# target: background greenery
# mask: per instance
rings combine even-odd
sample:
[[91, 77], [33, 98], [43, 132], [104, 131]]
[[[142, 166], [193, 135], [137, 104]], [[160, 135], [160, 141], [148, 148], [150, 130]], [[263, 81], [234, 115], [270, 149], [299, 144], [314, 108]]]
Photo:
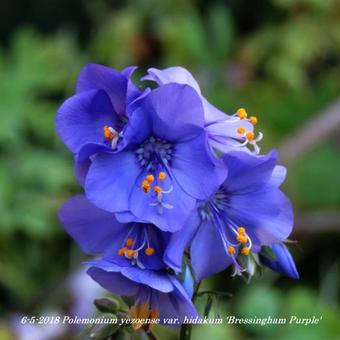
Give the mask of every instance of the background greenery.
[[[2, 0], [0, 6], [0, 318], [0, 339], [11, 339], [13, 330], [9, 321], [14, 314], [38, 315], [48, 308], [60, 310], [67, 315], [73, 300], [62, 288], [66, 279], [84, 257], [62, 229], [56, 218], [56, 212], [64, 200], [80, 190], [73, 175], [72, 157], [57, 138], [54, 129], [55, 111], [62, 101], [73, 92], [77, 74], [86, 62], [103, 63], [119, 69], [131, 64], [140, 65], [140, 75], [148, 67], [166, 67], [176, 65], [187, 67], [199, 81], [204, 93], [214, 105], [229, 113], [242, 106], [259, 117], [259, 129], [264, 132], [263, 151], [279, 146], [340, 95], [340, 0], [231, 0], [227, 1], [145, 0], [86, 0], [30, 0], [24, 1]], [[289, 174], [283, 190], [291, 197], [297, 216], [321, 216], [316, 228], [296, 224], [296, 231], [292, 237], [299, 242], [291, 247], [302, 279], [294, 281], [266, 272], [249, 285], [240, 279], [231, 279], [229, 270], [205, 282], [205, 288], [223, 290], [234, 294], [232, 298], [224, 298], [216, 303], [210, 315], [232, 315], [248, 317], [274, 315], [324, 316], [319, 326], [248, 327], [244, 326], [203, 326], [194, 328], [194, 339], [270, 339], [274, 336], [278, 339], [340, 339], [339, 283], [340, 269], [340, 221], [327, 218], [329, 211], [336, 217], [340, 207], [340, 182], [339, 133], [334, 133], [289, 164]], [[176, 331], [160, 327], [154, 332], [163, 339], [173, 339]], [[198, 302], [202, 311], [206, 300], [202, 297]], [[65, 338], [73, 338], [71, 332]]]

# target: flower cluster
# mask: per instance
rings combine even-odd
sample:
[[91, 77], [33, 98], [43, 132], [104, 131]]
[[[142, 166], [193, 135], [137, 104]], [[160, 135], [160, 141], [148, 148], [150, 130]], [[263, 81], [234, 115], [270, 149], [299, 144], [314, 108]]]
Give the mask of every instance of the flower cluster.
[[[90, 64], [84, 67], [78, 79], [76, 93], [62, 104], [57, 113], [56, 124], [60, 138], [74, 155], [76, 176], [85, 194], [76, 196], [66, 202], [60, 210], [59, 217], [67, 232], [74, 238], [85, 253], [98, 256], [90, 263], [89, 275], [102, 286], [115, 294], [135, 297], [130, 310], [131, 316], [146, 319], [178, 318], [179, 326], [185, 317], [198, 317], [192, 298], [194, 284], [231, 266], [233, 275], [254, 274], [254, 269], [262, 264], [278, 272], [298, 279], [294, 262], [283, 242], [291, 233], [293, 222], [292, 208], [289, 201], [279, 188], [286, 175], [286, 169], [279, 165], [276, 151], [261, 156], [259, 143], [263, 134], [254, 130], [258, 120], [241, 107], [232, 116], [223, 113], [208, 102], [202, 95], [198, 84], [188, 71], [178, 66], [162, 70], [151, 68], [141, 80], [153, 83], [153, 88], [140, 89], [130, 79], [136, 67], [126, 68], [121, 72], [99, 65]], [[134, 323], [135, 330], [142, 327], [144, 323]]]

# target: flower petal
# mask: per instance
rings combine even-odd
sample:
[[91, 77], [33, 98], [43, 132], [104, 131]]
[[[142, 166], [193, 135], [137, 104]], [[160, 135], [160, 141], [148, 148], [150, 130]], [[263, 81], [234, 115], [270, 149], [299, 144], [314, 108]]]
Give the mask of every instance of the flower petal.
[[93, 160], [88, 173], [85, 184], [85, 192], [90, 201], [102, 209], [113, 212], [121, 212], [129, 210], [129, 198], [131, 190], [135, 187], [136, 179], [141, 172], [134, 153], [129, 151], [123, 151], [116, 154], [98, 154]]
[[261, 262], [274, 271], [293, 279], [299, 279], [299, 274], [297, 270], [293, 259], [287, 247], [282, 243], [272, 244], [272, 249], [276, 257], [277, 258], [273, 261], [265, 257], [260, 255]]
[[204, 121], [204, 116], [202, 104], [199, 96], [194, 89], [186, 85], [172, 84], [168, 84], [150, 91], [147, 95], [143, 96], [138, 100], [134, 102], [133, 107], [136, 107], [138, 102], [140, 121], [146, 121], [151, 127], [152, 134], [156, 137], [172, 142], [188, 140], [198, 135], [203, 131]]
[[230, 196], [229, 206], [226, 211], [227, 216], [238, 226], [244, 226], [247, 230], [247, 232], [252, 239], [254, 243], [258, 243], [261, 245], [268, 245], [282, 241], [286, 239], [292, 231], [293, 223], [293, 211], [289, 200], [279, 189], [270, 189], [273, 187], [265, 187], [261, 191], [245, 194]]
[[226, 114], [218, 109], [209, 102], [208, 102], [206, 98], [202, 97], [202, 101], [204, 109], [205, 119], [206, 124], [210, 124], [210, 123], [219, 121], [224, 120], [228, 117]]
[[168, 319], [179, 318], [179, 324], [165, 324], [168, 326], [178, 327], [183, 323], [185, 318], [189, 318], [193, 319], [196, 318], [200, 318], [196, 308], [187, 294], [185, 290], [178, 280], [174, 276], [168, 275], [171, 281], [175, 288], [173, 292], [169, 294], [158, 293], [156, 297], [159, 307], [159, 317], [163, 325], [164, 319]]
[[159, 86], [171, 83], [176, 83], [185, 85], [189, 85], [195, 89], [200, 96], [201, 94], [200, 88], [197, 82], [189, 71], [182, 67], [171, 67], [161, 70], [154, 68], [148, 68], [148, 75], [144, 76], [141, 80], [148, 80], [155, 81]]
[[115, 127], [117, 120], [116, 115], [109, 98], [104, 91], [98, 90], [92, 90], [90, 91], [82, 92], [67, 99], [58, 110], [56, 121], [57, 132], [67, 147], [73, 152], [78, 152], [82, 146], [88, 143], [97, 143], [104, 144], [103, 127], [106, 125]]
[[276, 165], [273, 170], [272, 175], [268, 184], [269, 185], [273, 185], [274, 187], [278, 187], [282, 184], [286, 177], [287, 171], [287, 170], [284, 166]]
[[112, 213], [109, 213], [98, 208], [88, 201], [84, 195], [77, 195], [65, 202], [59, 212], [59, 218], [65, 229], [76, 241], [84, 252], [88, 254], [96, 254], [104, 252], [107, 247], [113, 244], [119, 233], [125, 230], [125, 226], [121, 224], [117, 221]]
[[164, 255], [164, 261], [176, 272], [181, 272], [182, 266], [182, 262], [184, 251], [186, 250], [195, 234], [199, 226], [200, 222], [200, 218], [197, 209], [190, 216], [185, 223], [181, 230], [177, 232], [172, 234]]
[[123, 267], [121, 273], [127, 278], [134, 282], [145, 285], [164, 293], [168, 293], [174, 290], [173, 285], [169, 279], [167, 274], [162, 272], [136, 268], [137, 267]]
[[94, 267], [91, 267], [87, 272], [90, 277], [104, 288], [108, 290], [114, 294], [125, 296], [131, 296], [137, 294], [138, 288], [138, 283], [133, 282], [118, 272], [108, 272], [102, 269]]
[[201, 95], [201, 91], [199, 86], [197, 82], [189, 71], [182, 67], [170, 67], [165, 69], [161, 70], [153, 68], [148, 69], [148, 75], [144, 76], [141, 80], [149, 80], [154, 81], [160, 86], [171, 83], [175, 83], [179, 84], [188, 85], [194, 88], [201, 97], [202, 102], [204, 109], [205, 119], [206, 123], [225, 119], [226, 115], [211, 104]]
[[85, 183], [85, 181], [89, 168], [91, 164], [91, 160], [90, 159], [86, 159], [82, 161], [79, 161], [77, 158], [77, 154], [74, 158], [74, 173], [77, 180], [79, 184], [83, 187], [84, 187]]
[[[129, 206], [132, 213], [139, 218], [146, 220], [155, 225], [162, 230], [173, 232], [180, 229], [195, 207], [196, 203], [196, 200], [184, 192], [174, 179], [172, 182], [169, 175], [163, 182], [163, 186], [167, 191], [172, 185], [172, 191], [163, 195], [162, 201], [169, 207], [164, 207], [160, 213], [157, 207], [153, 205], [158, 201], [156, 195], [152, 192], [144, 193], [140, 186], [141, 179], [136, 182], [130, 197], [130, 204]], [[140, 178], [144, 178], [146, 176], [140, 176]]]
[[213, 156], [207, 144], [207, 140], [204, 133], [196, 138], [186, 142], [177, 144], [173, 156], [171, 167], [174, 176], [185, 192], [198, 199], [205, 199], [212, 195], [217, 190], [219, 186], [225, 179], [227, 175], [227, 167]]
[[240, 134], [236, 130], [240, 127], [244, 128], [248, 132], [253, 132], [254, 128], [250, 122], [246, 120], [241, 120], [235, 119], [226, 115], [224, 115], [224, 120], [220, 120], [206, 125], [205, 129], [210, 136], [214, 137], [218, 137], [227, 139], [229, 138], [240, 139]]
[[102, 65], [94, 64], [87, 64], [83, 69], [80, 74], [78, 78], [77, 85], [77, 93], [95, 89], [100, 89], [105, 91], [111, 100], [112, 104], [116, 111], [120, 115], [125, 115], [126, 107], [126, 103], [127, 89], [128, 81], [126, 76], [119, 72], [111, 68]]
[[232, 259], [227, 253], [221, 237], [215, 225], [207, 221], [203, 221], [200, 226], [198, 231], [192, 242], [190, 251], [193, 270], [198, 281], [199, 281], [224, 270], [232, 263]]
[[223, 156], [223, 161], [229, 170], [227, 179], [223, 185], [226, 192], [236, 194], [244, 194], [261, 189], [270, 181], [274, 169], [277, 164], [277, 151], [273, 151], [264, 156], [256, 156], [246, 153], [231, 152]]

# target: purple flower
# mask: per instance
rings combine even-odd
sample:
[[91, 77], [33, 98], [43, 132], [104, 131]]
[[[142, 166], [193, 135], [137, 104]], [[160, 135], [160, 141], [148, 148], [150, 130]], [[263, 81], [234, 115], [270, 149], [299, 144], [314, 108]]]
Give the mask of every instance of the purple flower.
[[146, 220], [165, 231], [174, 231], [179, 230], [191, 212], [195, 207], [197, 199], [207, 199], [218, 187], [227, 170], [213, 155], [207, 144], [207, 140], [204, 128], [204, 114], [201, 100], [194, 89], [188, 86], [176, 84], [168, 84], [151, 91], [137, 99], [129, 107], [130, 120], [123, 134], [128, 142], [124, 150], [117, 153], [100, 153], [93, 160], [86, 178], [85, 187], [86, 196], [97, 206], [110, 212], [121, 213], [125, 212], [125, 218]]
[[84, 67], [79, 76], [77, 83], [76, 94], [65, 101], [58, 110], [56, 121], [56, 125], [58, 134], [69, 150], [78, 155], [76, 159], [81, 162], [93, 154], [100, 151], [115, 151], [124, 147], [124, 143], [123, 130], [128, 120], [127, 107], [132, 101], [140, 95], [140, 91], [134, 86], [130, 79], [135, 67], [129, 67], [120, 72], [102, 65], [90, 64]]
[[136, 266], [141, 268], [156, 269], [161, 269], [166, 267], [163, 261], [163, 255], [169, 239], [169, 233], [163, 232], [151, 224], [134, 222], [130, 223], [122, 223], [118, 222], [113, 214], [100, 209], [95, 206], [82, 195], [78, 195], [65, 202], [59, 213], [59, 218], [68, 234], [72, 236], [86, 254], [94, 255], [98, 254], [102, 255], [106, 261], [110, 261], [122, 266]]
[[[67, 231], [77, 242], [83, 251], [88, 254], [102, 254], [103, 256], [100, 260], [87, 262], [93, 266], [89, 269], [88, 274], [103, 287], [115, 294], [126, 296], [135, 296], [135, 303], [130, 310], [132, 318], [149, 318], [154, 319], [161, 318], [160, 323], [163, 323], [163, 318], [179, 318], [180, 322], [174, 326], [179, 326], [185, 316], [198, 317], [197, 312], [190, 299], [192, 291], [193, 281], [188, 273], [185, 278], [183, 284], [174, 276], [165, 271], [166, 265], [163, 261], [163, 256], [169, 237], [169, 233], [163, 232], [150, 224], [138, 223], [120, 223], [115, 219], [114, 214], [107, 212], [96, 207], [83, 196], [78, 195], [65, 202], [59, 213], [59, 218]], [[135, 324], [134, 326], [137, 330], [143, 324]]]
[[224, 156], [223, 160], [229, 170], [228, 177], [212, 197], [205, 201], [200, 203], [197, 211], [193, 213], [181, 231], [174, 234], [168, 246], [165, 256], [166, 261], [175, 271], [180, 271], [183, 252], [191, 242], [190, 254], [192, 266], [198, 281], [233, 265], [235, 274], [239, 274], [245, 269], [240, 265], [238, 256], [247, 256], [251, 252], [258, 253], [262, 245], [269, 245], [283, 241], [291, 232], [293, 221], [293, 215], [290, 203], [286, 197], [278, 188], [283, 181], [286, 173], [285, 168], [277, 165], [277, 153], [272, 152], [265, 156], [256, 157], [246, 153], [231, 152]]
[[260, 148], [257, 143], [263, 138], [262, 132], [255, 136], [254, 131], [254, 127], [257, 123], [257, 119], [254, 115], [249, 117], [244, 108], [239, 109], [230, 117], [212, 105], [202, 96], [200, 88], [198, 84], [189, 71], [181, 67], [171, 67], [161, 70], [154, 68], [148, 69], [148, 74], [141, 79], [154, 81], [160, 86], [171, 83], [185, 84], [191, 86], [197, 92], [201, 99], [204, 110], [205, 128], [209, 138], [209, 143], [211, 147], [225, 153], [234, 150], [249, 152], [248, 145], [252, 146], [256, 154], [260, 153]]
[[[119, 266], [111, 262], [102, 260], [91, 263], [93, 266], [88, 270], [88, 274], [103, 287], [115, 294], [126, 296], [134, 296], [135, 300], [134, 304], [130, 309], [130, 314], [133, 319], [148, 319], [152, 320], [159, 319], [159, 323], [177, 327], [181, 325], [186, 317], [191, 318], [199, 317], [196, 309], [186, 291], [182, 285], [176, 277], [163, 271], [152, 271], [135, 267], [127, 267]], [[178, 318], [178, 323], [174, 324], [168, 324], [167, 320], [174, 318]], [[143, 326], [143, 322], [133, 324], [134, 329], [138, 329]]]
[[270, 246], [276, 258], [273, 260], [265, 256], [260, 253], [260, 261], [265, 265], [274, 271], [275, 271], [292, 279], [299, 279], [299, 274], [297, 270], [293, 259], [287, 247], [282, 243], [277, 243]]

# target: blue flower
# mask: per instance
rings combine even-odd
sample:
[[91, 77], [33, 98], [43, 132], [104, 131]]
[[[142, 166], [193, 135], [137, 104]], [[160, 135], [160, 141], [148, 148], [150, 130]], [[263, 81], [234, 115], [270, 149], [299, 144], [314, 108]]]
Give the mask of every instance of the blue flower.
[[91, 155], [100, 151], [114, 151], [123, 147], [123, 130], [125, 125], [128, 120], [127, 107], [132, 101], [140, 95], [140, 92], [129, 79], [136, 67], [129, 67], [120, 72], [102, 65], [90, 64], [84, 67], [79, 76], [77, 83], [76, 94], [65, 101], [58, 110], [56, 120], [56, 125], [58, 134], [69, 150], [76, 154], [81, 162]]
[[123, 266], [133, 266], [155, 270], [161, 269], [167, 267], [163, 261], [163, 255], [169, 239], [169, 233], [163, 232], [151, 224], [134, 222], [130, 223], [119, 223], [113, 214], [100, 209], [95, 206], [82, 195], [78, 195], [66, 201], [60, 210], [59, 214], [59, 218], [68, 234], [72, 236], [86, 254], [94, 255], [101, 254], [106, 261], [110, 261]]
[[[179, 326], [185, 316], [198, 317], [197, 311], [191, 301], [192, 288], [193, 282], [187, 273], [183, 284], [174, 276], [165, 271], [167, 266], [163, 261], [163, 254], [169, 239], [169, 233], [162, 232], [157, 228], [149, 224], [139, 223], [120, 223], [115, 219], [114, 214], [104, 211], [96, 207], [83, 196], [78, 195], [65, 202], [59, 213], [59, 217], [67, 232], [74, 238], [85, 253], [93, 255], [102, 255], [102, 259], [88, 262], [92, 266], [87, 273], [103, 287], [115, 294], [126, 296], [135, 296], [135, 302], [130, 311], [132, 318], [153, 319], [160, 318], [160, 323], [164, 323], [164, 318], [179, 318], [179, 323], [173, 326]], [[135, 323], [133, 328], [137, 329], [144, 324]]]
[[161, 70], [154, 68], [148, 69], [148, 74], [141, 79], [154, 81], [160, 86], [171, 83], [185, 84], [190, 86], [197, 92], [201, 99], [204, 110], [205, 125], [205, 129], [209, 139], [209, 143], [211, 147], [225, 153], [234, 150], [249, 152], [248, 145], [252, 146], [255, 153], [257, 154], [261, 151], [258, 143], [263, 137], [262, 132], [255, 136], [254, 131], [254, 127], [257, 123], [257, 118], [254, 116], [248, 116], [246, 110], [242, 108], [238, 109], [231, 117], [227, 115], [208, 102], [206, 98], [202, 96], [200, 88], [198, 84], [189, 71], [181, 67], [171, 67]]
[[198, 281], [220, 271], [232, 265], [234, 269], [234, 274], [239, 274], [245, 269], [240, 265], [239, 256], [247, 256], [251, 252], [258, 253], [262, 245], [269, 245], [283, 241], [290, 233], [292, 229], [293, 219], [292, 209], [289, 201], [286, 197], [278, 188], [283, 181], [286, 173], [285, 168], [277, 165], [277, 154], [273, 152], [265, 156], [258, 157], [242, 152], [232, 152], [223, 156], [223, 160], [229, 171], [227, 179], [210, 198], [199, 204], [198, 209], [190, 217], [181, 231], [172, 236], [165, 255], [166, 262], [176, 271], [180, 271], [183, 252], [190, 244], [191, 263]]
[[276, 258], [273, 260], [260, 254], [260, 261], [265, 265], [274, 271], [275, 271], [292, 279], [299, 279], [299, 274], [297, 270], [293, 259], [287, 247], [282, 243], [277, 243], [270, 246]]
[[[159, 324], [165, 324], [169, 326], [179, 327], [183, 322], [185, 318], [200, 318], [197, 311], [186, 291], [178, 279], [174, 276], [163, 271], [154, 271], [132, 267], [125, 267], [117, 265], [111, 262], [102, 260], [92, 262], [92, 267], [88, 270], [88, 274], [103, 287], [113, 293], [123, 296], [135, 296], [134, 305], [130, 308], [130, 312], [132, 319], [148, 319], [152, 320], [159, 319]], [[139, 329], [145, 323], [136, 321], [132, 324], [134, 329]], [[174, 324], [168, 324], [166, 320], [178, 318], [178, 323]]]
[[209, 197], [218, 187], [227, 172], [221, 161], [215, 158], [208, 146], [207, 139], [204, 129], [204, 115], [201, 100], [194, 89], [188, 86], [176, 84], [168, 84], [146, 93], [136, 100], [129, 107], [130, 122], [126, 127], [124, 134], [128, 142], [125, 148], [118, 153], [99, 153], [93, 160], [86, 177], [85, 186], [86, 196], [97, 206], [105, 210], [116, 213], [126, 213], [125, 218], [136, 219], [141, 219], [152, 223], [165, 231], [175, 231], [180, 229], [191, 212], [195, 207], [197, 199], [203, 200]]

